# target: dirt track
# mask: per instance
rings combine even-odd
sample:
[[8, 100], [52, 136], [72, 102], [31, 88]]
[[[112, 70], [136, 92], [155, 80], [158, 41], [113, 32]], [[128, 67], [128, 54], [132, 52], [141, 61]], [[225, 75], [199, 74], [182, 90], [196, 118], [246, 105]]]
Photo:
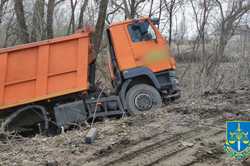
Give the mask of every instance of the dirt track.
[[91, 145], [84, 144], [84, 137], [88, 129], [87, 126], [78, 130], [73, 130], [61, 135], [54, 137], [45, 137], [39, 136], [17, 140], [10, 140], [6, 143], [0, 142], [0, 165], [45, 165], [49, 164], [60, 165], [70, 165], [103, 166], [115, 165], [119, 166], [128, 165], [140, 165], [145, 166], [149, 165], [178, 166], [185, 166], [192, 165], [196, 166], [217, 165], [221, 166], [232, 165], [250, 165], [249, 163], [236, 161], [228, 157], [223, 151], [223, 147], [225, 136], [225, 123], [226, 119], [250, 119], [250, 90], [248, 86], [244, 86], [238, 89], [222, 92], [209, 92], [203, 95], [199, 100], [195, 99], [182, 99], [161, 109], [154, 112], [150, 112], [133, 117], [127, 117], [120, 119], [110, 119], [95, 124], [98, 130], [98, 137], [95, 144]]

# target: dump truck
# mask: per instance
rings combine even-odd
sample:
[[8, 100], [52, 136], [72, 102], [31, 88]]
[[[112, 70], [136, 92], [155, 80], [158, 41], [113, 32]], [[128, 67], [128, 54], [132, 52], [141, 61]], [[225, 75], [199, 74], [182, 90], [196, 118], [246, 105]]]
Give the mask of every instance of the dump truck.
[[0, 49], [0, 116], [4, 119], [2, 123], [1, 128], [5, 130], [26, 130], [47, 131], [51, 128], [55, 127], [60, 128], [66, 128], [74, 124], [83, 122], [94, 118], [105, 117], [116, 115], [121, 115], [125, 113], [134, 114], [154, 110], [160, 107], [164, 101], [171, 101], [180, 98], [180, 92], [176, 75], [176, 63], [172, 55], [167, 41], [161, 34], [157, 27], [158, 20], [149, 18], [141, 18], [116, 23], [109, 26], [106, 31], [110, 55], [109, 70], [112, 80], [113, 92], [108, 94], [97, 88], [95, 83], [96, 63], [96, 57], [92, 48], [91, 31], [79, 32], [71, 35], [33, 43], [21, 45], [10, 48]]

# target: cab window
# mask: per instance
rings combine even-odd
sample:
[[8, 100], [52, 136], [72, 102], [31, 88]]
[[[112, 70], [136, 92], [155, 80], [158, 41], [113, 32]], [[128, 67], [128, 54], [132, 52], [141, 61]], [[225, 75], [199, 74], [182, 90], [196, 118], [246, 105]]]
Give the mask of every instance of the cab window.
[[156, 39], [156, 35], [152, 27], [149, 23], [148, 21], [143, 21], [145, 22], [140, 22], [131, 24], [128, 26], [128, 30], [131, 38], [133, 42], [137, 42], [153, 40]]

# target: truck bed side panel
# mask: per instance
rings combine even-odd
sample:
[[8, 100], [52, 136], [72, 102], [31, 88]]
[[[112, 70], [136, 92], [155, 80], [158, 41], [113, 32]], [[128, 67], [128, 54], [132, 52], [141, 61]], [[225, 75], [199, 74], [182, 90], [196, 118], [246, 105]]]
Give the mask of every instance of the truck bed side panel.
[[60, 40], [56, 39], [56, 42], [48, 42], [48, 44], [43, 44], [29, 47], [25, 47], [22, 49], [13, 50], [0, 53], [0, 110], [14, 106], [16, 106], [28, 103], [47, 99], [79, 91], [83, 91], [88, 89], [88, 79], [89, 37], [85, 35], [79, 35], [72, 38]]

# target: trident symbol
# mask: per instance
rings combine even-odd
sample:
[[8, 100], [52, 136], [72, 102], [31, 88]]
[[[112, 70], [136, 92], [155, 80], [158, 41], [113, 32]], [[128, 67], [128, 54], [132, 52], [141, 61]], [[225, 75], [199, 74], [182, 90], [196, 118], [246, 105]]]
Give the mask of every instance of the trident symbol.
[[244, 133], [242, 130], [241, 132], [240, 123], [238, 123], [238, 126], [236, 131], [234, 132], [230, 132], [230, 137], [231, 135], [229, 142], [229, 144], [233, 145], [233, 144], [237, 143], [237, 150], [240, 151], [241, 151], [241, 140], [245, 145], [249, 144], [249, 141], [247, 135], [248, 137], [248, 132]]

